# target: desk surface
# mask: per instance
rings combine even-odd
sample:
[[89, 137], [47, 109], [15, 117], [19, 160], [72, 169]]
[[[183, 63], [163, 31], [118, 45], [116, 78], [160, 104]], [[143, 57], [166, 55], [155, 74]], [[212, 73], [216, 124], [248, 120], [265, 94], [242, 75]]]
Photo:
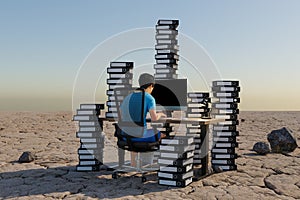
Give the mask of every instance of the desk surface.
[[[196, 123], [200, 125], [216, 124], [214, 123], [225, 121], [224, 119], [206, 118], [182, 118], [164, 117], [166, 118], [162, 118], [152, 123], [170, 123], [181, 124], [179, 123], [187, 124]], [[115, 122], [113, 121], [118, 121], [112, 118], [106, 118], [103, 116], [99, 116], [100, 121], [101, 120]], [[145, 121], [150, 122], [151, 122], [151, 119], [148, 119]]]
[[168, 117], [164, 117], [166, 118], [162, 118], [154, 122], [161, 123], [159, 122], [168, 123], [181, 123], [188, 124], [192, 123], [203, 124], [213, 124], [215, 123], [224, 121], [224, 119], [207, 118], [178, 118]]

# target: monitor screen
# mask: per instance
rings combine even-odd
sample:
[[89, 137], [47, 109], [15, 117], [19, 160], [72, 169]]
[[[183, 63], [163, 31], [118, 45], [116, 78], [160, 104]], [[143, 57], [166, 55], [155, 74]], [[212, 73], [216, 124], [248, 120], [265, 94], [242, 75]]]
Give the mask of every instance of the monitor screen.
[[186, 110], [187, 106], [187, 79], [169, 79], [167, 80], [157, 80], [156, 79], [154, 88], [151, 94], [155, 98], [158, 111], [159, 110], [161, 109], [166, 110]]

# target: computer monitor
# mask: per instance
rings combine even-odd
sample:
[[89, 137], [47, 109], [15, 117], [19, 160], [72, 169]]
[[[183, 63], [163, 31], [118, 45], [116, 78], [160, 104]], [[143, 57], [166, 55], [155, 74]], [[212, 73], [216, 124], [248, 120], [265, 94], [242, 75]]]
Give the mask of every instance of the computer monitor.
[[153, 90], [151, 94], [155, 98], [156, 102], [157, 110], [164, 110], [168, 111], [181, 110], [186, 110], [187, 108], [187, 79], [170, 79], [166, 80], [155, 80], [155, 85]]

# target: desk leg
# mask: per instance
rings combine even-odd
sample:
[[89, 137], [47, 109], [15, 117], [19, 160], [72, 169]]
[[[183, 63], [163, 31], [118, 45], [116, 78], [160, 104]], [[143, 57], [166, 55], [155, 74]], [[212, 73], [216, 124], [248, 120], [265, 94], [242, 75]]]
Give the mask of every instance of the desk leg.
[[202, 144], [201, 149], [201, 166], [202, 164], [201, 172], [202, 177], [208, 173], [208, 163], [209, 139], [209, 126], [208, 124], [206, 125], [202, 125], [201, 128], [201, 140]]
[[100, 154], [100, 158], [97, 158], [102, 162], [100, 163], [105, 164], [103, 163], [104, 161], [104, 157], [103, 153], [104, 154], [105, 138], [105, 137], [103, 129], [103, 122], [104, 121], [100, 120], [98, 121], [101, 129], [100, 128], [101, 132], [100, 130], [99, 134], [102, 140], [101, 143], [100, 152], [101, 152]]

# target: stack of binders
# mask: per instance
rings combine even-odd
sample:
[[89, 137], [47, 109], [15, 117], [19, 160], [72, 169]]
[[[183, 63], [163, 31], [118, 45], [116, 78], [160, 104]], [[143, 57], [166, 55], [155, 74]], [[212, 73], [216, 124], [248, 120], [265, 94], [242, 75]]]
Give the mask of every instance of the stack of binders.
[[155, 45], [156, 53], [155, 57], [156, 61], [156, 64], [154, 65], [155, 73], [154, 75], [155, 79], [177, 79], [178, 75], [177, 76], [176, 72], [178, 68], [178, 62], [179, 58], [178, 51], [179, 49], [177, 37], [178, 36], [178, 32], [177, 28], [179, 24], [179, 20], [158, 20], [158, 22], [156, 26], [156, 47]]
[[[107, 93], [108, 99], [107, 104], [108, 110], [105, 114], [106, 118], [118, 118], [117, 103], [117, 101], [120, 105], [120, 101], [121, 101], [127, 96], [129, 92], [132, 88], [132, 82], [133, 74], [132, 72], [134, 64], [133, 62], [111, 62], [109, 67], [107, 68], [107, 72], [109, 76], [107, 80], [108, 88]], [[117, 96], [118, 99], [116, 99], [116, 94]]]
[[[192, 92], [188, 93], [188, 106], [186, 114], [186, 117], [191, 118], [201, 118], [209, 116], [210, 108], [210, 104], [211, 100], [208, 92]], [[201, 126], [197, 124], [188, 124], [186, 125], [187, 131], [187, 135], [190, 135], [194, 137], [195, 146], [194, 165], [200, 165], [201, 163], [201, 148], [202, 144], [201, 137]]]
[[103, 125], [99, 119], [100, 112], [104, 109], [104, 104], [81, 104], [79, 109], [78, 109], [76, 114], [73, 118], [74, 121], [78, 121], [79, 125], [79, 129], [76, 133], [76, 137], [80, 139], [80, 148], [78, 149], [79, 163], [76, 167], [76, 171], [96, 171], [100, 170], [100, 166], [103, 165], [103, 157], [104, 139], [104, 135], [102, 131], [103, 129]]
[[212, 116], [215, 118], [224, 119], [224, 122], [219, 122], [215, 125], [213, 125], [213, 139], [212, 158], [211, 162], [213, 167], [220, 167], [223, 171], [234, 170], [238, 169], [235, 163], [237, 156], [235, 149], [238, 145], [236, 138], [239, 134], [237, 127], [239, 123], [238, 116], [239, 113], [238, 104], [240, 101], [239, 95], [240, 89], [238, 81], [222, 80], [220, 81], [213, 81], [213, 85], [212, 89], [214, 98], [215, 100], [212, 105]]
[[168, 139], [164, 138], [161, 140], [160, 151], [160, 157], [158, 160], [159, 167], [158, 178], [158, 182], [160, 185], [164, 185], [182, 187], [186, 186], [192, 182], [193, 174], [193, 163], [194, 149], [195, 147], [194, 142], [194, 138], [189, 136], [178, 136]]
[[[157, 130], [161, 132], [163, 134], [167, 136], [165, 137], [174, 137], [175, 133], [173, 132], [174, 130], [173, 131], [173, 126], [170, 126], [170, 123], [161, 123], [151, 122], [152, 126], [155, 126]], [[160, 151], [155, 151], [154, 153], [153, 162], [157, 162], [158, 159], [160, 155]]]

